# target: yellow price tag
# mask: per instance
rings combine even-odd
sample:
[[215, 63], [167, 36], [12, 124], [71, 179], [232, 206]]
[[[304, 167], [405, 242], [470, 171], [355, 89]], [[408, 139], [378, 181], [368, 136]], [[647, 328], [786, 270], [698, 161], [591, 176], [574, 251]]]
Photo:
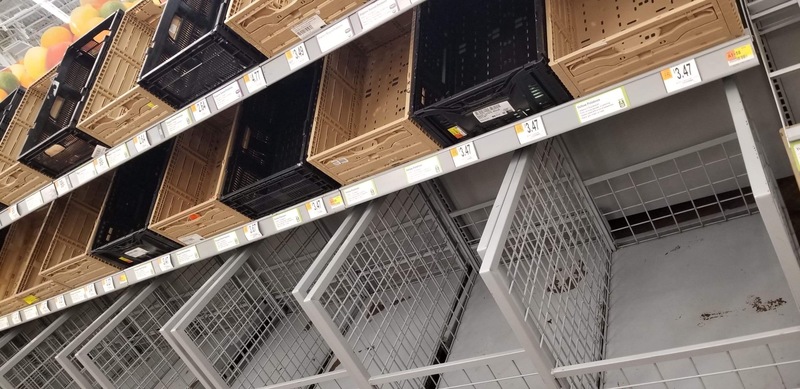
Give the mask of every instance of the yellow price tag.
[[33, 295], [29, 295], [25, 297], [24, 296], [23, 300], [26, 304], [30, 305], [35, 303], [40, 300], [39, 299], [39, 298]]

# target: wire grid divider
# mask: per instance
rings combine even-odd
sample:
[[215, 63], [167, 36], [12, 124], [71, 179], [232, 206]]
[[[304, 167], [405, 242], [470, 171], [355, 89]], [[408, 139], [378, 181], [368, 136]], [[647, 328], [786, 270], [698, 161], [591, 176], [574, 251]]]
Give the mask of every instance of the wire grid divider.
[[283, 232], [255, 245], [251, 255], [237, 257], [213, 276], [214, 282], [209, 283], [199, 290], [189, 309], [179, 311], [163, 331], [182, 349], [187, 361], [206, 373], [210, 388], [292, 387], [331, 380], [331, 374], [325, 374], [324, 370], [333, 357], [330, 349], [291, 293], [293, 289], [331, 237], [321, 223], [311, 223]]
[[735, 133], [702, 143], [591, 179], [584, 181], [597, 207], [608, 224], [616, 245], [620, 247], [636, 244], [729, 220], [758, 213], [749, 183], [740, 146]]
[[27, 334], [23, 333], [20, 327], [15, 327], [4, 332], [2, 336], [0, 336], [0, 367], [8, 361], [11, 357], [19, 352], [25, 345], [29, 343], [30, 339]]
[[495, 201], [492, 200], [450, 212], [450, 216], [456, 224], [459, 231], [469, 246], [474, 249], [476, 248], [488, 221], [492, 207]]
[[549, 373], [554, 367], [597, 360], [604, 356], [612, 245], [608, 233], [582, 184], [571, 160], [560, 139], [554, 138], [519, 151], [514, 156], [505, 177], [477, 251], [483, 258], [480, 274], [514, 333], [520, 341], [547, 387], [593, 388], [598, 386], [599, 377], [589, 375], [558, 380]]
[[796, 326], [766, 332], [646, 353], [556, 368], [552, 371], [558, 378], [603, 373], [605, 389], [635, 388], [685, 388], [689, 389], [698, 388], [752, 389], [761, 388], [800, 388], [800, 327]]
[[133, 298], [140, 290], [140, 285], [135, 285], [120, 294], [115, 298], [113, 303], [106, 309], [89, 325], [77, 336], [60, 350], [54, 359], [61, 365], [64, 370], [74, 381], [77, 386], [84, 389], [88, 389], [98, 387], [98, 385], [88, 373], [83, 365], [76, 358], [75, 351], [78, 349], [97, 333], [98, 330]]
[[211, 275], [221, 266], [222, 261], [218, 256], [207, 260], [201, 261], [153, 280], [147, 285], [76, 353], [76, 357], [90, 375], [105, 389], [124, 388], [182, 387], [187, 388], [197, 384], [197, 380], [169, 344], [159, 331], [164, 325]]
[[[457, 319], [465, 304], [469, 286], [475, 282], [477, 259], [471, 254], [466, 243], [452, 235], [455, 231], [440, 193], [430, 184], [424, 183], [373, 201], [364, 207], [358, 207], [333, 237], [342, 241], [339, 248], [326, 247], [296, 289], [309, 316], [338, 357], [328, 368], [333, 371], [340, 363], [351, 373], [345, 387], [371, 388], [370, 378], [444, 362], [457, 328]], [[381, 386], [419, 388], [429, 385], [432, 377], [422, 377], [411, 381], [389, 383]]]
[[98, 316], [109, 306], [109, 298], [100, 298], [68, 310], [63, 313], [42, 330], [0, 368], [0, 387], [21, 389], [26, 388], [32, 389], [45, 388], [79, 388], [78, 384], [69, 376], [61, 365], [56, 362], [55, 357], [62, 349], [85, 329]]

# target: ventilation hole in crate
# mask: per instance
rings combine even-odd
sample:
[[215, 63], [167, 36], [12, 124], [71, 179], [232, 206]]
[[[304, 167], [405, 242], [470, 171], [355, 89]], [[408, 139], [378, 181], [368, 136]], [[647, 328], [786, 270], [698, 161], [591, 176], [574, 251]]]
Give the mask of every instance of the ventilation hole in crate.
[[638, 21], [635, 19], [627, 23], [627, 25], [631, 25], [636, 23]]

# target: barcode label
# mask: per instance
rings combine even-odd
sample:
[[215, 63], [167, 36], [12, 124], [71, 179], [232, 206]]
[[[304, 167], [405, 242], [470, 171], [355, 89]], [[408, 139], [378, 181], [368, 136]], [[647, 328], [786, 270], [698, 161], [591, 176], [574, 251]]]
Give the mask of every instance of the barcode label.
[[310, 60], [304, 43], [301, 44], [293, 48], [285, 53], [285, 56], [287, 59], [290, 70], [294, 70], [306, 63]]
[[300, 22], [291, 28], [291, 31], [301, 39], [305, 40], [307, 38], [311, 36], [316, 32], [326, 26], [326, 24], [319, 15], [316, 14]]
[[499, 103], [489, 106], [473, 112], [473, 114], [479, 122], [484, 123], [509, 114], [515, 111], [508, 101], [504, 101]]

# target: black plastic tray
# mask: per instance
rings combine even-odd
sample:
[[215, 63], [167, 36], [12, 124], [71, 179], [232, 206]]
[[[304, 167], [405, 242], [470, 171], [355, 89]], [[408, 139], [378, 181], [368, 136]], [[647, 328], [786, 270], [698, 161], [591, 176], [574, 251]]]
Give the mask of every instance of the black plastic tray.
[[25, 93], [24, 89], [18, 88], [1, 101], [0, 102], [0, 140], [5, 135], [11, 120], [15, 113]]

